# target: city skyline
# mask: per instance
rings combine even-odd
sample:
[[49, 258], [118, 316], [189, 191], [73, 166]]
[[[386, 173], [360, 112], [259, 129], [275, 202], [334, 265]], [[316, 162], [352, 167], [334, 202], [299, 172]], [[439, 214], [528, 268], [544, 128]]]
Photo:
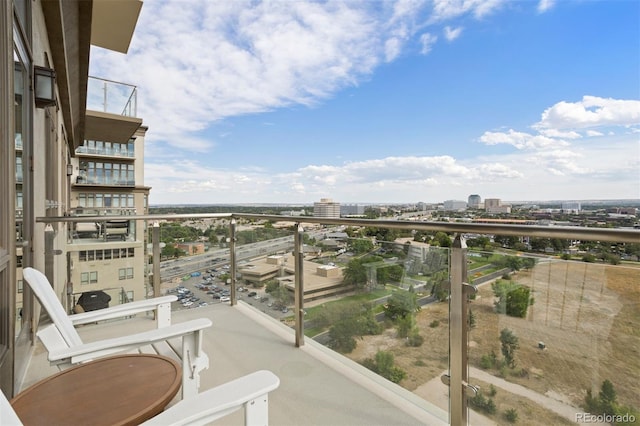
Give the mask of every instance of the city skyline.
[[640, 199], [640, 46], [639, 2], [629, 1], [452, 2], [448, 1], [376, 2], [208, 2], [184, 1], [146, 1], [127, 56], [92, 47], [91, 74], [138, 85], [139, 115], [149, 127], [145, 148], [145, 184], [152, 187], [150, 204], [212, 204], [311, 203], [324, 197], [351, 203], [398, 203], [462, 199], [473, 193], [506, 200]]

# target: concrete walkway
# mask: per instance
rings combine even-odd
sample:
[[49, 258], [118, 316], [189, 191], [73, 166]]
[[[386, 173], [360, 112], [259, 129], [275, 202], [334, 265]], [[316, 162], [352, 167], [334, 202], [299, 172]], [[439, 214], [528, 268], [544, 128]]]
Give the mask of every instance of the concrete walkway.
[[[520, 385], [510, 382], [481, 370], [474, 367], [469, 367], [469, 373], [470, 377], [479, 379], [486, 382], [494, 385], [515, 395], [521, 396], [530, 400], [548, 409], [573, 422], [576, 422], [577, 414], [584, 413], [584, 409], [575, 407], [558, 400], [539, 393]], [[607, 423], [589, 423], [595, 425], [607, 425]]]

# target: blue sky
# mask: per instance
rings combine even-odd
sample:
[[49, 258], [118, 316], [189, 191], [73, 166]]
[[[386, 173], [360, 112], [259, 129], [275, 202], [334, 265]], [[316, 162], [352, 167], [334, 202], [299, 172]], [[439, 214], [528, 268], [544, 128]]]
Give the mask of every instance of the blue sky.
[[361, 1], [327, 2], [289, 1], [145, 0], [128, 55], [92, 47], [90, 74], [138, 86], [138, 114], [149, 128], [145, 143], [145, 184], [152, 187], [150, 204], [311, 203], [325, 197], [344, 203], [440, 202], [451, 199], [466, 200], [471, 193], [507, 201], [577, 199], [640, 199], [640, 0], [577, 0], [507, 1], [499, 0]]

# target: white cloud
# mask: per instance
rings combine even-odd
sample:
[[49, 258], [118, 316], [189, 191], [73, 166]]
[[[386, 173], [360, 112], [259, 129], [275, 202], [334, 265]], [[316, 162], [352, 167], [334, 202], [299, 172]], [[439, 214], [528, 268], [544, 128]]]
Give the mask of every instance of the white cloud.
[[[135, 81], [138, 85], [140, 103], [138, 113], [153, 130], [150, 138], [173, 142], [174, 136], [205, 129], [211, 123], [226, 117], [263, 112], [295, 104], [311, 105], [346, 87], [356, 85], [360, 79], [367, 77], [382, 60], [392, 60], [402, 49], [402, 38], [395, 35], [395, 44], [384, 39], [390, 34], [400, 34], [398, 28], [384, 30], [385, 15], [374, 19], [366, 5], [346, 3], [273, 2], [261, 3], [235, 1], [231, 2], [190, 2], [188, 8], [181, 2], [145, 4], [129, 54], [124, 56], [98, 48], [92, 49], [92, 75], [107, 75], [118, 81]], [[182, 149], [189, 149], [191, 145], [181, 142]]]
[[511, 145], [519, 149], [541, 149], [550, 147], [563, 146], [568, 144], [564, 141], [555, 139], [542, 135], [532, 135], [528, 133], [520, 132], [511, 129], [507, 132], [495, 132], [487, 131], [479, 138], [480, 142], [490, 145], [506, 144]]
[[493, 12], [501, 7], [506, 2], [503, 0], [434, 0], [433, 5], [433, 18], [436, 20], [444, 20], [454, 18], [469, 13], [473, 15], [477, 18], [481, 18]]
[[632, 126], [640, 124], [640, 100], [622, 100], [589, 96], [584, 96], [581, 102], [560, 102], [545, 110], [542, 114], [541, 121], [533, 126], [539, 129], [581, 129], [594, 127], [617, 126]]
[[462, 27], [452, 28], [449, 26], [445, 26], [444, 30], [444, 34], [447, 41], [452, 41], [458, 38], [461, 34], [463, 30]]
[[433, 46], [437, 41], [438, 37], [429, 33], [425, 33], [420, 36], [421, 51], [420, 49], [421, 54], [427, 54], [432, 50]]
[[555, 0], [540, 0], [538, 4], [538, 5], [537, 9], [539, 13], [543, 13], [549, 10], [554, 7], [555, 3]]
[[582, 137], [582, 135], [575, 131], [564, 131], [556, 129], [540, 129], [540, 133], [550, 138], [573, 139], [578, 139]]

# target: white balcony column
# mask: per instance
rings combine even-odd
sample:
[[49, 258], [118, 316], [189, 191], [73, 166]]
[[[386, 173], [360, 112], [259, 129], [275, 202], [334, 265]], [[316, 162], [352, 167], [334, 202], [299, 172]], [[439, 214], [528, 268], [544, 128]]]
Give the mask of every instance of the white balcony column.
[[237, 274], [236, 241], [237, 243], [237, 224], [235, 218], [230, 219], [230, 237], [227, 241], [229, 242], [230, 256], [230, 274], [231, 278], [230, 285], [230, 305], [233, 306], [237, 304], [236, 286]]
[[451, 247], [450, 268], [451, 279], [450, 294], [450, 377], [449, 393], [450, 397], [450, 424], [456, 426], [467, 425], [467, 410], [466, 391], [468, 371], [467, 362], [467, 299], [463, 283], [466, 279], [466, 243], [459, 233], [455, 238]]
[[152, 240], [153, 270], [153, 297], [160, 297], [161, 282], [160, 261], [161, 254], [160, 245], [160, 226], [158, 222], [154, 221], [152, 228]]
[[294, 294], [295, 300], [295, 343], [296, 347], [300, 347], [304, 345], [304, 297], [303, 262], [304, 258], [303, 243], [303, 234], [304, 230], [298, 222], [294, 239], [295, 269], [295, 290]]

